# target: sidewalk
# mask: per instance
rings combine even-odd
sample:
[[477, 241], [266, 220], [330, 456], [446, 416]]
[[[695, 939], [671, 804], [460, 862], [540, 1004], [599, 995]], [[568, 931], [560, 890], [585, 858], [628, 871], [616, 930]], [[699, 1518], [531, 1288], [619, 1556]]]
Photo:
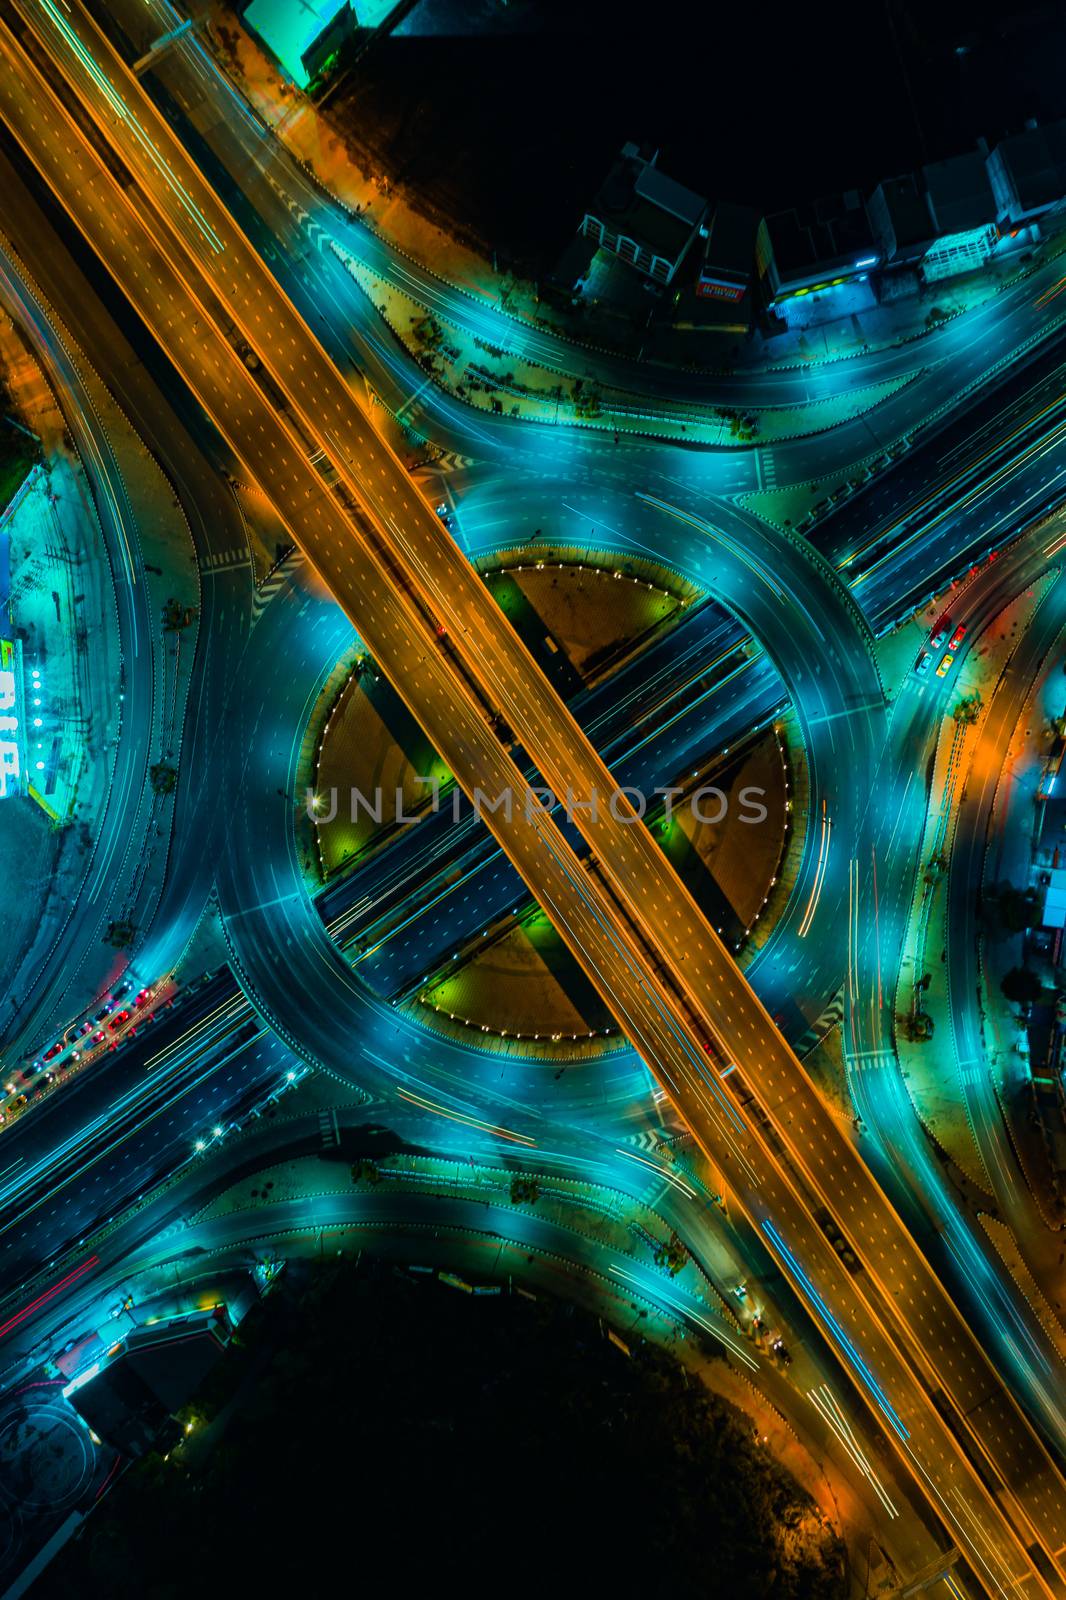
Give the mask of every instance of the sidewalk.
[[[630, 354], [634, 335], [628, 318], [612, 316], [610, 307], [582, 306], [577, 312], [541, 301], [534, 283], [497, 270], [486, 258], [456, 238], [452, 230], [424, 214], [428, 203], [406, 192], [363, 151], [281, 73], [260, 45], [218, 0], [206, 0], [204, 32], [220, 65], [261, 118], [316, 180], [352, 212], [361, 215], [387, 241], [441, 278], [530, 326], [548, 328], [575, 342], [575, 355], [586, 345]], [[847, 304], [839, 318], [769, 336], [708, 336], [704, 329], [667, 328], [654, 330], [654, 352], [657, 362], [712, 371], [768, 370], [830, 362], [904, 343], [984, 302], [1066, 246], [1066, 234], [1058, 233], [1027, 250], [1014, 251], [970, 277], [925, 286], [921, 295], [886, 305]]]
[[516, 328], [514, 341], [504, 332], [502, 346], [492, 345], [468, 333], [438, 310], [433, 316], [414, 298], [332, 241], [329, 246], [406, 349], [441, 388], [477, 409], [550, 423], [705, 444], [718, 448], [744, 448], [756, 441], [762, 445], [821, 432], [868, 413], [911, 381], [909, 375], [858, 387], [836, 396], [792, 406], [768, 406], [750, 414], [696, 402], [645, 399], [638, 393], [575, 379], [565, 369], [544, 367], [520, 355], [521, 333]]
[[[916, 983], [928, 977], [920, 1007], [933, 1021], [933, 1036], [923, 1041], [908, 1040], [902, 1027], [897, 1032], [898, 1057], [912, 1102], [924, 1127], [976, 1189], [987, 1192], [988, 1181], [970, 1124], [954, 1046], [946, 958], [950, 931], [946, 925], [947, 873], [936, 864], [949, 862], [963, 787], [981, 740], [981, 729], [997, 683], [1018, 635], [1056, 576], [1048, 575], [1007, 605], [990, 623], [965, 658], [939, 726], [917, 874], [900, 965], [897, 1006], [899, 1017], [910, 1016]], [[976, 724], [956, 723], [950, 712], [961, 697], [976, 691], [982, 694], [983, 707]]]
[[[1037, 1206], [1051, 1226], [1061, 1227], [1061, 1197], [1056, 1215], [1055, 1190], [1048, 1150], [1031, 1107], [1029, 1040], [1026, 1025], [1019, 1012], [1002, 993], [1001, 980], [1010, 969], [1023, 965], [1025, 938], [1021, 934], [998, 941], [982, 940], [982, 981], [985, 1041], [991, 1070], [1012, 1141]], [[1050, 867], [1053, 859], [1050, 846], [1034, 846], [1038, 818], [1036, 797], [1047, 759], [1048, 727], [1066, 711], [1066, 679], [1055, 659], [1022, 709], [994, 800], [985, 868], [985, 885], [1006, 880], [1022, 890], [1030, 885], [1035, 866]]]

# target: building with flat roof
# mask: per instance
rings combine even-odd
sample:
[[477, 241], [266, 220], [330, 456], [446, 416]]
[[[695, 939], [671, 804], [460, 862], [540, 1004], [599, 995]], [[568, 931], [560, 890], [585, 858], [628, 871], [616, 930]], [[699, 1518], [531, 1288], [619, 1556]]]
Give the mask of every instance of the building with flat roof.
[[[250, 0], [242, 12], [245, 25], [254, 32], [297, 85], [306, 88], [337, 41], [355, 29], [356, 17], [347, 0]], [[324, 41], [328, 47], [323, 55], [321, 47]], [[305, 62], [305, 55], [310, 59], [310, 68]]]
[[145, 1324], [131, 1330], [108, 1351], [106, 1356], [82, 1371], [62, 1391], [97, 1436], [128, 1456], [139, 1456], [150, 1450], [167, 1428], [174, 1413], [192, 1397], [225, 1348], [231, 1333], [231, 1323], [225, 1305], [173, 1317], [159, 1324]]
[[925, 165], [922, 169], [922, 181], [936, 235], [943, 237], [962, 234], [994, 224], [997, 219], [996, 201], [987, 169], [987, 153], [980, 148], [947, 159]]
[[313, 82], [334, 65], [343, 45], [354, 36], [357, 29], [357, 16], [349, 0], [345, 1], [301, 53], [301, 66], [309, 82]]
[[582, 221], [581, 233], [652, 279], [667, 285], [672, 282], [681, 264], [706, 221], [707, 201], [660, 171], [657, 165], [658, 152], [646, 159], [634, 143], [626, 143]]
[[998, 240], [997, 205], [987, 167], [987, 158], [983, 150], [975, 150], [922, 167], [922, 178], [937, 237], [922, 259], [922, 276], [928, 283], [979, 268], [987, 262]]
[[1066, 870], [1054, 869], [1046, 874], [1047, 882], [1043, 887], [1039, 908], [1040, 926], [1046, 928], [1063, 928], [1066, 924]]
[[867, 213], [883, 264], [891, 266], [908, 264], [921, 259], [935, 236], [936, 230], [926, 197], [921, 191], [913, 174], [882, 180], [867, 200]]
[[820, 199], [809, 206], [781, 211], [763, 219], [758, 231], [756, 256], [758, 269], [771, 303], [778, 299], [834, 287], [867, 272], [879, 264], [880, 254], [860, 193], [854, 190]]
[[758, 214], [753, 208], [719, 201], [715, 206], [705, 242], [695, 289], [697, 298], [739, 304], [748, 292], [754, 275], [756, 242], [760, 221]]
[[1058, 121], [1042, 127], [1034, 125], [1001, 141], [988, 157], [987, 168], [996, 202], [998, 220], [1002, 226], [1015, 226], [1028, 223], [1066, 197], [1066, 121]]

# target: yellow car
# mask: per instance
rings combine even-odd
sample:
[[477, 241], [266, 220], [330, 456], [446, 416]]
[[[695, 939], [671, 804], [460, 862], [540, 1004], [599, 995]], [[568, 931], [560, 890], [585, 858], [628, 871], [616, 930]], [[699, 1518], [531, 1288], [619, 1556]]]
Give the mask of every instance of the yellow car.
[[945, 677], [953, 665], [954, 657], [951, 653], [945, 654], [938, 667], [936, 675], [940, 678]]

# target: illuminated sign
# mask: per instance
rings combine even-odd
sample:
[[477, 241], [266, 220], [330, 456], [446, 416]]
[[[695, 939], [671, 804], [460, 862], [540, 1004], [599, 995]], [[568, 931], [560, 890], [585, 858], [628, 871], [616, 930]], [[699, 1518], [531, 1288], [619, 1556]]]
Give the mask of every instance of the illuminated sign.
[[735, 303], [740, 301], [744, 296], [745, 286], [706, 276], [701, 276], [696, 289], [697, 296], [701, 298], [711, 298]]
[[18, 792], [20, 787], [21, 769], [19, 746], [17, 739], [19, 724], [17, 710], [17, 654], [15, 645], [7, 640], [0, 640], [0, 800]]

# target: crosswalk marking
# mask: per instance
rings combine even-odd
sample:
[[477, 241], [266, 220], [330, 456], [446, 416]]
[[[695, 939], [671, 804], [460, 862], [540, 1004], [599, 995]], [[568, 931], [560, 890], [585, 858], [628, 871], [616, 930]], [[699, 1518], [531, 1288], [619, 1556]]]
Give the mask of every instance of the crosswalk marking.
[[251, 562], [250, 554], [246, 546], [238, 546], [222, 552], [209, 552], [203, 559], [201, 563], [201, 570], [205, 573], [215, 572], [224, 569], [234, 569], [241, 566], [249, 566]]
[[802, 1057], [814, 1049], [829, 1032], [843, 1020], [845, 1006], [844, 999], [843, 985], [829, 1005], [795, 1042], [793, 1047], [796, 1055]]
[[273, 568], [261, 584], [255, 590], [252, 601], [252, 621], [253, 627], [277, 593], [289, 582], [292, 574], [304, 564], [306, 559], [302, 551], [294, 548]]
[[466, 457], [450, 451], [445, 451], [438, 457], [415, 468], [412, 474], [416, 478], [423, 474], [429, 473], [438, 474], [446, 474], [467, 469], [473, 464], [473, 458]]

